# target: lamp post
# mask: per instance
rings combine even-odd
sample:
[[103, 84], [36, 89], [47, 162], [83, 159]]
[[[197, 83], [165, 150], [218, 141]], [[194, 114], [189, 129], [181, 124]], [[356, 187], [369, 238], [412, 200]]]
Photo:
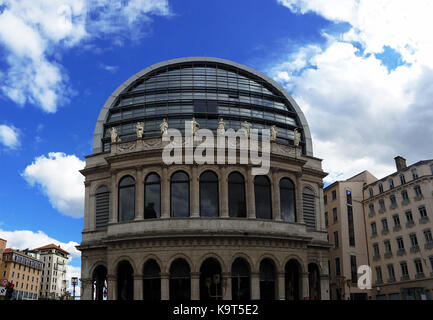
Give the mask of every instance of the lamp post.
[[71, 282], [73, 286], [73, 298], [75, 301], [75, 287], [78, 283], [78, 278], [76, 277], [72, 277], [71, 280]]

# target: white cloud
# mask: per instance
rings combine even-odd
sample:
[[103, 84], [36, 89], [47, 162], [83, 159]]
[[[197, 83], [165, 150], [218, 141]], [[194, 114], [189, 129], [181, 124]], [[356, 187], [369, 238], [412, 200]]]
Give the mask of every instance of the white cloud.
[[[27, 249], [33, 249], [50, 244], [58, 245], [70, 254], [66, 272], [66, 278], [68, 281], [68, 289], [72, 294], [72, 287], [70, 284], [71, 277], [76, 277], [80, 278], [81, 272], [81, 267], [71, 265], [72, 262], [79, 265], [81, 264], [81, 252], [76, 247], [79, 243], [72, 241], [65, 243], [50, 237], [42, 231], [35, 232], [27, 230], [20, 230], [8, 231], [0, 229], [0, 238], [7, 240], [7, 247], [20, 250]], [[76, 295], [79, 295], [80, 290], [78, 286], [76, 289]]]
[[20, 134], [18, 129], [13, 126], [1, 125], [0, 126], [0, 143], [4, 145], [6, 148], [11, 149], [17, 149], [20, 145]]
[[58, 107], [67, 101], [72, 92], [68, 87], [68, 80], [67, 73], [59, 63], [59, 53], [83, 42], [88, 42], [95, 38], [110, 36], [113, 43], [121, 44], [124, 38], [138, 39], [148, 32], [148, 26], [151, 21], [150, 15], [159, 15], [166, 16], [170, 14], [167, 0], [142, 0], [118, 1], [114, 2], [107, 0], [35, 0], [31, 1], [21, 0], [0, 0], [0, 43], [6, 50], [5, 56], [8, 69], [4, 74], [0, 74], [0, 82], [2, 93], [19, 105], [30, 103], [42, 108], [45, 112], [52, 113], [56, 112]]
[[[341, 34], [322, 34], [327, 40], [325, 45], [306, 45], [282, 58], [280, 62], [272, 65], [269, 72], [276, 80], [281, 82], [287, 87], [303, 110], [312, 131], [314, 155], [324, 159], [324, 169], [331, 174], [324, 180], [330, 182], [348, 177], [367, 169], [379, 178], [395, 171], [393, 157], [399, 155], [406, 157], [409, 163], [432, 157], [433, 143], [433, 129], [431, 125], [433, 121], [433, 52], [432, 39], [429, 33], [433, 26], [433, 20], [429, 18], [427, 12], [432, 12], [432, 2], [380, 1], [325, 1], [277, 0], [295, 12], [302, 13], [311, 11], [335, 22], [346, 22], [351, 25], [350, 30]], [[385, 65], [387, 61], [376, 58], [375, 54], [382, 53], [385, 46], [389, 46], [402, 56], [406, 63], [389, 71]], [[362, 44], [363, 52], [359, 51], [354, 42]]]
[[84, 168], [85, 162], [81, 160], [74, 155], [67, 155], [63, 153], [59, 153], [51, 152], [47, 157], [43, 155], [36, 158], [32, 164], [26, 167], [22, 175], [31, 186], [39, 185], [44, 193], [48, 198], [53, 207], [62, 213], [66, 215], [79, 218], [83, 217], [84, 209], [84, 178], [79, 171]]
[[100, 66], [100, 68], [111, 73], [116, 73], [118, 69], [118, 66], [114, 66], [108, 65], [101, 63]]

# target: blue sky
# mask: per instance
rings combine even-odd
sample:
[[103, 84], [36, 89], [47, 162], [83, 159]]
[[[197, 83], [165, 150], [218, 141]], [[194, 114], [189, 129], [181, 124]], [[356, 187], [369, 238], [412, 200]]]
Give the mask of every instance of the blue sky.
[[[406, 157], [409, 163], [432, 157], [432, 141], [425, 139], [414, 141], [417, 132], [432, 133], [430, 124], [433, 119], [430, 102], [433, 95], [431, 88], [432, 68], [431, 41], [427, 31], [431, 22], [425, 13], [432, 7], [427, 1], [409, 10], [404, 2], [377, 1], [373, 4], [363, 1], [347, 1], [348, 7], [332, 0], [323, 4], [298, 0], [176, 1], [152, 0], [126, 0], [123, 7], [115, 8], [116, 2], [101, 0], [98, 7], [95, 1], [56, 0], [48, 4], [41, 0], [31, 2], [0, 0], [0, 102], [2, 112], [0, 118], [0, 237], [9, 237], [11, 246], [24, 247], [50, 240], [63, 244], [68, 248], [81, 241], [81, 231], [83, 226], [81, 176], [75, 173], [90, 152], [95, 121], [106, 99], [124, 81], [137, 72], [156, 62], [184, 56], [212, 56], [232, 60], [264, 72], [285, 86], [294, 97], [306, 115], [313, 134], [315, 155], [324, 159], [324, 169], [330, 173], [326, 182], [347, 178], [365, 169], [380, 177], [393, 172], [393, 156], [400, 154]], [[80, 266], [79, 253], [75, 251], [71, 266]], [[399, 16], [407, 20], [399, 37], [394, 36], [403, 28]], [[66, 16], [65, 25], [55, 27]], [[76, 267], [70, 274], [79, 272]]]

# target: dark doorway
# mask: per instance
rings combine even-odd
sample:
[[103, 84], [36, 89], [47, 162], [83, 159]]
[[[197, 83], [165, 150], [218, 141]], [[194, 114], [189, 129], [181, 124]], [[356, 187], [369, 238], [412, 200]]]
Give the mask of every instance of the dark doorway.
[[106, 300], [107, 296], [107, 270], [105, 266], [98, 266], [94, 271], [92, 277], [92, 299], [95, 300]]
[[117, 300], [133, 300], [133, 269], [131, 265], [128, 261], [122, 261], [118, 263], [117, 272]]
[[300, 300], [300, 265], [296, 260], [292, 259], [286, 263], [285, 270], [285, 294], [286, 300]]
[[161, 300], [161, 287], [160, 268], [158, 264], [155, 260], [151, 259], [144, 264], [143, 271], [143, 299], [150, 301], [156, 301]]
[[309, 292], [310, 300], [321, 300], [321, 296], [320, 277], [320, 273], [319, 268], [316, 263], [311, 263], [308, 265], [309, 281]]
[[275, 266], [272, 260], [268, 258], [266, 258], [261, 261], [260, 266], [260, 300], [275, 300], [276, 294], [275, 278], [276, 276], [275, 270]]
[[200, 270], [200, 300], [206, 301], [213, 300], [221, 300], [223, 295], [222, 292], [222, 279], [221, 268], [220, 264], [216, 259], [212, 258], [207, 258], [202, 264]]
[[232, 300], [250, 300], [250, 270], [249, 265], [243, 258], [238, 258], [233, 262], [231, 271], [232, 289]]
[[191, 292], [190, 269], [189, 264], [183, 259], [179, 258], [174, 261], [171, 265], [170, 270], [170, 286], [169, 290], [170, 296], [170, 300], [191, 300]]

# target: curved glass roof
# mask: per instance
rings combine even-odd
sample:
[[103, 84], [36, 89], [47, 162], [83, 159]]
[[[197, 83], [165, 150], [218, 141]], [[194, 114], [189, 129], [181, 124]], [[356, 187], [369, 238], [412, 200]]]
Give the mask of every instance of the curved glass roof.
[[262, 77], [232, 65], [214, 61], [190, 61], [168, 64], [154, 69], [142, 75], [133, 81], [120, 92], [110, 106], [103, 122], [103, 133], [101, 140], [104, 152], [110, 149], [110, 128], [115, 127], [122, 141], [132, 140], [136, 138], [135, 128], [136, 122], [144, 122], [144, 137], [160, 136], [159, 124], [166, 117], [170, 128], [176, 128], [183, 131], [185, 126], [185, 121], [195, 117], [201, 128], [207, 128], [216, 131], [219, 118], [223, 118], [226, 128], [240, 129], [242, 122], [246, 121], [250, 123], [250, 127], [259, 129], [268, 128], [274, 124], [277, 128], [277, 142], [285, 144], [293, 144], [293, 129], [298, 128], [302, 135], [301, 145], [305, 154], [305, 138], [304, 129], [298, 114], [284, 93], [276, 88]]

